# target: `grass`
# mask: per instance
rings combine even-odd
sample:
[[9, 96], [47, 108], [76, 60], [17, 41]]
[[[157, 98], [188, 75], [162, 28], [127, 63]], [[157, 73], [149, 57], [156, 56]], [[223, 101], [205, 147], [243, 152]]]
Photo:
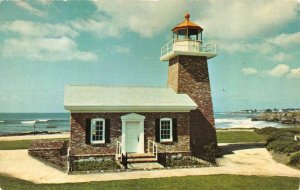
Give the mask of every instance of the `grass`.
[[231, 143], [248, 142], [261, 142], [265, 140], [265, 136], [263, 135], [261, 135], [251, 131], [217, 131], [217, 135], [218, 143]]
[[166, 178], [146, 179], [100, 182], [79, 183], [69, 184], [34, 184], [34, 183], [0, 175], [0, 187], [5, 190], [58, 190], [65, 190], [69, 189], [76, 190], [94, 190], [99, 189], [103, 190], [108, 189], [118, 190], [127, 189], [137, 189], [150, 190], [157, 189], [155, 190], [168, 189], [177, 190], [181, 189], [190, 190], [196, 189], [207, 190], [254, 190], [293, 190], [298, 189], [299, 179], [290, 177], [275, 177], [253, 176], [227, 175], [211, 175], [207, 176], [197, 176], [175, 177]]
[[[34, 140], [16, 140], [14, 141], [0, 141], [0, 150], [11, 150], [24, 149], [28, 149], [30, 147], [31, 143]], [[52, 139], [55, 140], [65, 140], [69, 138], [55, 138], [57, 139]], [[49, 138], [48, 140], [50, 140]]]
[[9, 150], [24, 149], [28, 149], [30, 147], [32, 140], [18, 140], [14, 141], [0, 141], [0, 150]]
[[[218, 142], [221, 143], [228, 143], [247, 142], [259, 142], [264, 140], [265, 138], [265, 136], [257, 134], [257, 133], [249, 131], [217, 131]], [[15, 141], [0, 141], [0, 150], [8, 150], [23, 149], [27, 149], [29, 148], [32, 141], [33, 140], [17, 140]], [[64, 140], [66, 139], [61, 139]]]

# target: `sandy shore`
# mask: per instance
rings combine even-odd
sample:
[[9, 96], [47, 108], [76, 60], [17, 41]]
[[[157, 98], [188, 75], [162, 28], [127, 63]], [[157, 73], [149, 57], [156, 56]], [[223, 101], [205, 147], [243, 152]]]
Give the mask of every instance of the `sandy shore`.
[[64, 138], [68, 138], [70, 137], [70, 133], [68, 132], [63, 132], [65, 133], [53, 134], [45, 134], [29, 135], [12, 136], [0, 136], [0, 141], [6, 141], [23, 140], [30, 140], [43, 139], [47, 139]]
[[280, 176], [300, 177], [300, 171], [276, 162], [272, 158], [269, 152], [265, 148], [248, 146], [243, 148], [242, 146], [233, 146], [225, 144], [220, 145], [224, 147], [229, 146], [228, 148], [233, 147], [224, 157], [218, 160], [220, 167], [191, 168], [192, 169], [171, 169], [147, 171], [124, 172], [116, 173], [81, 174], [73, 175], [69, 175], [45, 164], [29, 156], [26, 150], [0, 150], [0, 173], [6, 174], [18, 178], [35, 182], [36, 183], [73, 183], [95, 181], [128, 180], [127, 179], [153, 178], [178, 176], [201, 175], [225, 174], [246, 175]]

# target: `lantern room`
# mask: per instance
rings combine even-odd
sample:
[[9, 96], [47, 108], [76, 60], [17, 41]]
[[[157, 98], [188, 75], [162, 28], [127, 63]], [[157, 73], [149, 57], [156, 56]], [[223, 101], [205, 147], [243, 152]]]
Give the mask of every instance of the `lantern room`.
[[189, 20], [190, 19], [190, 15], [188, 12], [185, 16], [185, 20], [172, 29], [173, 35], [173, 41], [176, 40], [196, 40], [201, 42], [202, 40], [202, 33], [203, 29], [201, 27], [194, 23]]
[[216, 43], [204, 43], [202, 37], [203, 28], [196, 24], [190, 21], [190, 15], [188, 12], [185, 16], [185, 20], [176, 26], [172, 29], [173, 35], [173, 39], [161, 48], [161, 54], [160, 61], [168, 61], [174, 57], [180, 55], [200, 56], [205, 57], [209, 59], [217, 55], [216, 48]]

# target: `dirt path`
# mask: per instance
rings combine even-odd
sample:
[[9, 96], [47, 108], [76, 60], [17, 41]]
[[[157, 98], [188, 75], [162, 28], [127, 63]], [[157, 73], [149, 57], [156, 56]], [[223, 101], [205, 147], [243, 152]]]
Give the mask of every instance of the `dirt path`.
[[6, 141], [23, 140], [28, 140], [43, 139], [47, 139], [64, 138], [68, 138], [70, 137], [70, 133], [62, 133], [58, 134], [43, 134], [31, 135], [15, 136], [2, 136], [0, 137], [0, 141]]
[[130, 179], [149, 178], [168, 177], [177, 176], [200, 175], [225, 174], [248, 175], [284, 176], [299, 177], [300, 175], [300, 171], [296, 170], [274, 161], [271, 156], [265, 148], [250, 148], [246, 149], [242, 149], [234, 150], [219, 160], [220, 167], [195, 168], [189, 169], [172, 169], [149, 171], [123, 172], [117, 173], [107, 173], [75, 175], [69, 175], [44, 164], [41, 162], [27, 155], [27, 150], [4, 150], [0, 151], [0, 173], [7, 174], [22, 179], [32, 181], [36, 183], [73, 183], [78, 182], [99, 181], [122, 180]]

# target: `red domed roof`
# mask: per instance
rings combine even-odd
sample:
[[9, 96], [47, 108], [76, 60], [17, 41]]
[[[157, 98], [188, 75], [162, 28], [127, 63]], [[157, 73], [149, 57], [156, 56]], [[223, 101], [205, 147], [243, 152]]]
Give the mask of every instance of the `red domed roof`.
[[187, 28], [196, 29], [200, 31], [204, 31], [203, 30], [201, 27], [189, 20], [190, 16], [190, 15], [188, 12], [185, 16], [185, 20], [173, 28], [172, 31], [174, 32], [181, 29]]

